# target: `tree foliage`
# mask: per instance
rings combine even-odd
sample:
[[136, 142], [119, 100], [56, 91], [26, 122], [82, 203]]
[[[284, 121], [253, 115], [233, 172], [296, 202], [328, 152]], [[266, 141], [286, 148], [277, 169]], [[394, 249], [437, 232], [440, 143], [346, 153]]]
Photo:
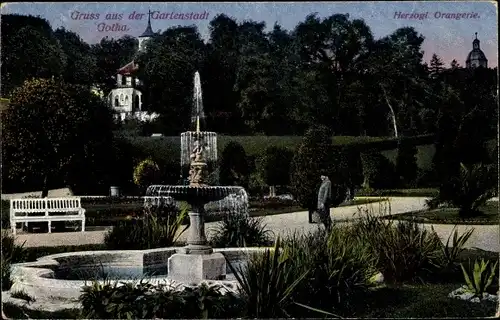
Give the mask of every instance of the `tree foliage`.
[[31, 182], [43, 188], [45, 193], [53, 182], [83, 188], [85, 184], [99, 185], [104, 183], [108, 169], [106, 160], [112, 137], [111, 126], [111, 115], [109, 109], [85, 87], [67, 84], [54, 79], [33, 79], [26, 82], [13, 92], [9, 111], [2, 114], [2, 133], [3, 157], [8, 166], [7, 178], [24, 183]]
[[478, 208], [486, 203], [495, 193], [498, 181], [494, 166], [490, 165], [479, 164], [467, 165], [460, 163], [459, 174], [452, 177], [444, 192], [441, 192], [438, 198], [440, 202], [448, 202], [460, 209], [459, 214], [465, 218], [479, 214]]
[[260, 175], [268, 186], [274, 186], [281, 185], [285, 186], [289, 184], [290, 180], [290, 167], [293, 156], [293, 152], [287, 148], [275, 147], [274, 146], [268, 148], [261, 154], [261, 158], [259, 167]]
[[406, 142], [400, 142], [398, 146], [398, 151], [396, 161], [396, 172], [404, 185], [409, 186], [413, 183], [417, 176], [418, 169], [416, 156], [418, 151], [416, 147]]
[[220, 162], [220, 169], [219, 178], [221, 185], [233, 186], [233, 185], [246, 187], [248, 186], [249, 172], [249, 163], [244, 148], [238, 143], [234, 141], [230, 141], [226, 146], [222, 152]]
[[[46, 20], [38, 17], [7, 14], [2, 16], [2, 34], [1, 95], [7, 97], [31, 78], [59, 81], [78, 86], [80, 92], [88, 91], [88, 87], [95, 86], [107, 94], [116, 87], [116, 70], [132, 61], [139, 65], [138, 78], [143, 82], [137, 86], [143, 94], [143, 109], [161, 114], [154, 124], [154, 131], [174, 136], [185, 130], [193, 130], [191, 120], [193, 77], [195, 71], [200, 71], [203, 91], [203, 104], [208, 130], [230, 135], [304, 135], [308, 128], [321, 125], [331, 128], [331, 134], [357, 136], [396, 136], [400, 138], [423, 134], [435, 134], [436, 153], [433, 162], [436, 175], [443, 185], [460, 172], [460, 162], [470, 165], [487, 161], [487, 153], [483, 142], [497, 137], [497, 70], [489, 68], [466, 69], [460, 66], [458, 56], [450, 64], [434, 54], [429, 62], [424, 61], [422, 48], [425, 38], [412, 27], [399, 28], [376, 39], [371, 29], [363, 20], [353, 18], [344, 13], [321, 17], [317, 14], [310, 14], [288, 31], [277, 23], [268, 29], [263, 21], [239, 21], [221, 13], [210, 20], [208, 41], [204, 42], [196, 26], [174, 26], [156, 35], [144, 52], [138, 52], [138, 40], [130, 35], [115, 39], [106, 37], [96, 44], [87, 44], [76, 34], [63, 28], [54, 30]], [[332, 153], [340, 167], [352, 168], [336, 175], [354, 186], [359, 183], [359, 169], [353, 169], [353, 163], [360, 163], [359, 156], [348, 150], [337, 150]], [[413, 151], [401, 149], [397, 172], [407, 180], [413, 180]], [[4, 161], [4, 171], [15, 171], [18, 164]], [[176, 174], [173, 165], [167, 164], [172, 172], [164, 174], [170, 181]], [[29, 179], [40, 180], [38, 171], [34, 171]], [[236, 183], [227, 171], [226, 182]], [[365, 181], [375, 186], [380, 184], [371, 178]], [[51, 108], [59, 108], [63, 102], [57, 101]], [[89, 106], [102, 103], [89, 99]], [[41, 134], [33, 144], [42, 144]], [[382, 171], [393, 172], [388, 164]], [[123, 178], [131, 183], [131, 174]], [[155, 158], [163, 169], [167, 166]], [[89, 129], [87, 135], [98, 131]]]
[[290, 181], [293, 195], [300, 203], [302, 207], [307, 209], [311, 212], [317, 208], [317, 193], [321, 182], [320, 175], [327, 175], [332, 182], [332, 205], [336, 206], [342, 202], [345, 198], [346, 193], [346, 182], [345, 177], [342, 173], [346, 163], [343, 157], [344, 155], [334, 149], [332, 144], [331, 131], [322, 125], [308, 130], [302, 142], [299, 146], [292, 160]]
[[160, 172], [159, 166], [151, 159], [145, 159], [138, 164], [135, 169], [133, 175], [134, 183], [141, 188], [144, 192], [149, 185], [157, 184], [159, 182]]

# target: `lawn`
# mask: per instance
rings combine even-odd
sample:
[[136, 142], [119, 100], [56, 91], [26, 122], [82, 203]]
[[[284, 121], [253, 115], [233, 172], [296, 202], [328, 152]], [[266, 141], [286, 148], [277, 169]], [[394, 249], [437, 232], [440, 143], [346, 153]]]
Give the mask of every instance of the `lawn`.
[[410, 197], [434, 197], [439, 194], [439, 190], [435, 188], [416, 188], [412, 189], [391, 189], [369, 190], [365, 190], [361, 189], [356, 191], [356, 197], [370, 196], [374, 196], [374, 197], [378, 196], [387, 197], [393, 196]]
[[481, 212], [481, 214], [475, 217], [464, 219], [461, 218], [458, 213], [458, 208], [442, 208], [427, 210], [409, 212], [391, 216], [387, 216], [388, 219], [401, 220], [414, 220], [420, 223], [458, 224], [483, 225], [498, 225], [500, 222], [498, 210], [498, 202], [492, 201], [478, 208]]

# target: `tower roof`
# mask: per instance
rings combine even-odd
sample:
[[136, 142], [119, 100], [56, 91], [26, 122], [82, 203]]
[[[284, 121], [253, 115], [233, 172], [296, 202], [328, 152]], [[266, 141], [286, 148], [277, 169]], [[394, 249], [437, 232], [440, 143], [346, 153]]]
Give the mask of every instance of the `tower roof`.
[[155, 35], [152, 29], [151, 24], [151, 12], [149, 9], [148, 14], [148, 22], [146, 30], [138, 37], [153, 37]]
[[480, 42], [477, 38], [477, 31], [475, 34], [475, 38], [473, 41], [473, 48], [468, 55], [466, 61], [467, 63], [473, 60], [486, 61], [487, 61], [487, 59], [484, 53], [480, 48]]
[[117, 74], [120, 74], [125, 76], [129, 76], [139, 69], [138, 65], [133, 61], [129, 62], [129, 63], [117, 70]]

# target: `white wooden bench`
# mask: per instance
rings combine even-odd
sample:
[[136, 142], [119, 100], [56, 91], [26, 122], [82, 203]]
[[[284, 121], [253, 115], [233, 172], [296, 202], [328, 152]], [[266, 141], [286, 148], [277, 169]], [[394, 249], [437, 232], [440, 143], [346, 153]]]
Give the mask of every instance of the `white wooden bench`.
[[[85, 232], [85, 210], [81, 206], [81, 201], [80, 197], [66, 197], [62, 198], [36, 198], [14, 199], [10, 199], [10, 221], [12, 232], [15, 236], [16, 232], [16, 223], [41, 222], [48, 222], [48, 232], [51, 233], [51, 222], [56, 221], [81, 221], [81, 231]], [[52, 213], [58, 215], [49, 215]]]

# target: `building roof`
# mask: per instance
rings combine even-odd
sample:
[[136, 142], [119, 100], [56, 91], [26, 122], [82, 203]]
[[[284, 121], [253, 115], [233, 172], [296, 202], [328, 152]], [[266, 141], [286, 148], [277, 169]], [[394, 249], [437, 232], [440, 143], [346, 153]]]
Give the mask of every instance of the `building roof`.
[[486, 61], [487, 61], [487, 59], [484, 53], [480, 48], [480, 42], [477, 38], [477, 31], [475, 34], [476, 38], [473, 41], [473, 50], [469, 53], [467, 57], [466, 62], [467, 63], [473, 60]]
[[129, 62], [129, 63], [117, 70], [117, 74], [120, 74], [125, 76], [129, 76], [135, 72], [139, 69], [139, 66], [133, 61]]
[[479, 49], [473, 49], [468, 55], [466, 61], [467, 62], [469, 62], [475, 60], [483, 61], [487, 61], [487, 59], [484, 53]]
[[148, 22], [146, 30], [139, 36], [139, 38], [146, 37], [153, 37], [155, 35], [152, 29], [151, 24], [151, 19], [150, 21], [151, 15], [151, 11], [149, 11], [148, 14]]

